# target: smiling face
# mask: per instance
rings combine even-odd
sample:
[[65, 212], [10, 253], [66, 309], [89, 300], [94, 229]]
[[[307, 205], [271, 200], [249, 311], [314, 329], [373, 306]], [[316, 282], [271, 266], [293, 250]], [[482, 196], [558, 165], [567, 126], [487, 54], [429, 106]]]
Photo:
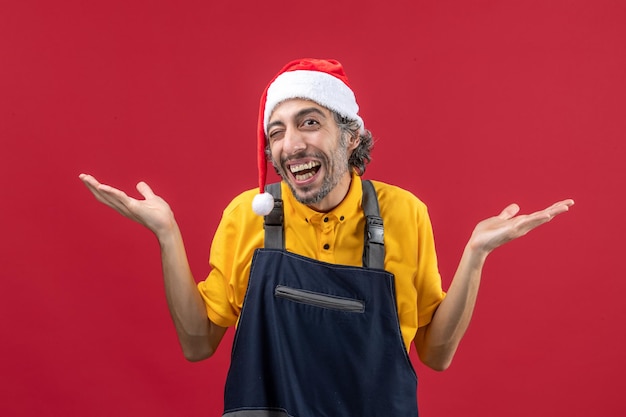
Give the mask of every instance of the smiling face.
[[351, 177], [348, 161], [350, 155], [357, 145], [358, 139], [343, 136], [330, 111], [312, 101], [300, 99], [290, 99], [276, 106], [269, 120], [267, 133], [272, 162], [279, 174], [288, 185], [297, 200], [318, 211], [329, 211], [340, 203], [347, 193], [350, 185]]

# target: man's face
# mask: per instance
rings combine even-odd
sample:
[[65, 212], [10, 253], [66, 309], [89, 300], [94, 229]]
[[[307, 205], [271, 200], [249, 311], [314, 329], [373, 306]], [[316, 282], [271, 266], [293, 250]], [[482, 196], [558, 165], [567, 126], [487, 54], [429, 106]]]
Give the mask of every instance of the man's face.
[[268, 122], [268, 137], [272, 162], [279, 174], [286, 182], [298, 201], [320, 211], [328, 211], [340, 203], [348, 192], [351, 178], [348, 161], [349, 156], [358, 143], [355, 139], [343, 137], [331, 111], [309, 100], [297, 99], [290, 99], [276, 106]]

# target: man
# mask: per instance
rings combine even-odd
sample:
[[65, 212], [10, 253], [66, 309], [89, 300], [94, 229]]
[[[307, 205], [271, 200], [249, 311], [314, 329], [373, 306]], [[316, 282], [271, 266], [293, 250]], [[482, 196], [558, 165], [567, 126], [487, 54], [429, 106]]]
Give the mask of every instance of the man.
[[[228, 326], [238, 326], [225, 393], [225, 415], [230, 417], [263, 416], [417, 416], [416, 377], [407, 355], [413, 343], [421, 361], [435, 370], [447, 369], [472, 316], [485, 259], [492, 250], [567, 211], [574, 201], [566, 199], [534, 214], [517, 216], [519, 208], [512, 204], [497, 216], [478, 223], [468, 242], [449, 290], [442, 292], [431, 227], [425, 205], [409, 192], [385, 183], [362, 181], [359, 176], [366, 168], [372, 141], [358, 113], [358, 105], [341, 65], [333, 60], [304, 59], [288, 63], [269, 84], [261, 100], [258, 131], [259, 195], [254, 189], [237, 196], [225, 210], [212, 244], [210, 277], [196, 285], [189, 268], [181, 235], [168, 204], [142, 182], [136, 187], [145, 199], [137, 200], [82, 173], [80, 177], [97, 199], [152, 230], [160, 244], [167, 301], [185, 357], [193, 362], [212, 356]], [[265, 188], [267, 156], [282, 179], [281, 185]]]

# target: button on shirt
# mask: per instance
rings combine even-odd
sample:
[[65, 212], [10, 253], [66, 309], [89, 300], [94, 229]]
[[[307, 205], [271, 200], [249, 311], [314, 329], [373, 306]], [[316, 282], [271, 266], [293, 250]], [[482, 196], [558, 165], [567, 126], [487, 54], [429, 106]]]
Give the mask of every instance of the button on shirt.
[[315, 228], [317, 235], [318, 246], [321, 246], [318, 251], [318, 259], [325, 262], [331, 263], [335, 263], [333, 254], [334, 252], [336, 231], [339, 226], [339, 222], [337, 216], [318, 213], [307, 219], [308, 223], [312, 225]]

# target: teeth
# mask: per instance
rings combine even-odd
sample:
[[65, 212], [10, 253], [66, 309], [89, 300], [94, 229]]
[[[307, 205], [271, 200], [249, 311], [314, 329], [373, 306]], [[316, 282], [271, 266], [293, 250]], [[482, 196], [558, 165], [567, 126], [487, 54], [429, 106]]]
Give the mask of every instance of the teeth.
[[315, 161], [311, 161], [311, 162], [305, 164], [295, 165], [290, 166], [290, 170], [293, 174], [297, 174], [297, 173], [302, 171], [311, 169], [312, 168], [320, 165], [320, 163]]
[[299, 181], [303, 181], [313, 176], [314, 174], [310, 172], [309, 173], [301, 174], [301, 175], [299, 174], [295, 175], [296, 180]]

